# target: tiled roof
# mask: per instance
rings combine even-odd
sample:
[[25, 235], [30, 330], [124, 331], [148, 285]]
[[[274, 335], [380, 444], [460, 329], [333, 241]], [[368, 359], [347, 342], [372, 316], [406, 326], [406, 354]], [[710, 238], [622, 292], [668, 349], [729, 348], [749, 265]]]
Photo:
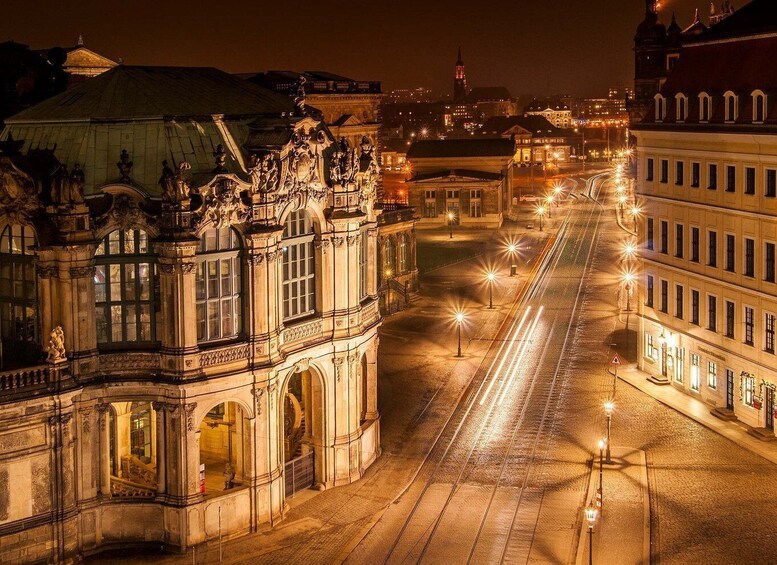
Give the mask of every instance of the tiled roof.
[[435, 158], [458, 157], [513, 157], [515, 150], [514, 141], [507, 139], [452, 139], [450, 140], [426, 140], [416, 141], [410, 148], [408, 152], [408, 158]]
[[547, 99], [535, 99], [523, 110], [526, 112], [540, 112], [549, 109], [556, 111], [569, 111], [569, 108], [563, 101]]
[[777, 32], [777, 3], [773, 0], [752, 0], [752, 1], [738, 9], [732, 14], [710, 28], [698, 37], [698, 41], [706, 41]]
[[428, 180], [440, 179], [453, 177], [464, 178], [470, 178], [478, 180], [493, 181], [497, 181], [502, 179], [503, 175], [499, 173], [465, 169], [453, 169], [451, 170], [442, 170], [431, 172], [418, 174], [411, 178], [408, 182], [418, 182]]
[[193, 117], [219, 114], [230, 115], [251, 115], [276, 114], [293, 111], [293, 102], [287, 97], [213, 68], [157, 67], [120, 65], [63, 93], [40, 103], [8, 119], [6, 123], [26, 121], [103, 120], [120, 120], [155, 117]]

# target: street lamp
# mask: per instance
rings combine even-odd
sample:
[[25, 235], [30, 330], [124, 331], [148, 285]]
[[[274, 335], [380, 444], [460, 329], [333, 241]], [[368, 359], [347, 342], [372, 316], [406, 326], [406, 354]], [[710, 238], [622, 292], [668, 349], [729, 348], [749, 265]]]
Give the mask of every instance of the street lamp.
[[552, 216], [551, 209], [552, 211], [552, 205], [554, 201], [553, 195], [549, 195], [546, 197], [546, 201], [548, 209], [548, 216], [550, 220]]
[[559, 206], [559, 202], [562, 191], [562, 189], [561, 185], [556, 185], [553, 189], [553, 196], [556, 202], [557, 207]]
[[510, 260], [510, 277], [517, 275], [517, 265], [515, 262], [515, 256], [517, 252], [517, 247], [515, 243], [510, 243], [507, 248]]
[[609, 400], [604, 403], [604, 408], [606, 416], [607, 424], [606, 449], [606, 461], [609, 465], [611, 462], [611, 451], [610, 447], [611, 427], [612, 414], [614, 409], [614, 401]]
[[599, 490], [598, 488], [599, 499], [603, 506], [603, 452], [605, 448], [606, 441], [603, 439], [598, 442], [599, 452], [599, 461], [600, 465], [599, 476]]
[[457, 312], [455, 315], [455, 319], [457, 326], [457, 339], [458, 343], [457, 350], [457, 357], [462, 357], [461, 344], [461, 327], [465, 317], [463, 312]]
[[630, 212], [633, 218], [634, 226], [634, 230], [633, 228], [634, 233], [637, 233], [637, 219], [640, 213], [641, 213], [641, 209], [636, 205], [635, 205], [631, 208]]
[[540, 222], [540, 226], [539, 228], [541, 232], [543, 229], [543, 220], [545, 212], [545, 207], [541, 205], [536, 208], [536, 213], [539, 217]]
[[636, 244], [632, 241], [626, 241], [623, 248], [623, 253], [627, 261], [630, 261], [634, 256], [636, 254], [637, 248]]
[[493, 309], [493, 284], [496, 279], [496, 275], [493, 271], [487, 272], [486, 278], [488, 283], [489, 291], [489, 309]]
[[449, 238], [452, 239], [453, 237], [453, 229], [452, 231], [454, 215], [450, 210], [447, 214], [447, 216], [449, 227]]
[[630, 300], [632, 289], [632, 285], [634, 281], [634, 275], [630, 272], [626, 272], [623, 276], [623, 280], [625, 287], [627, 298], [627, 306], [626, 310], [631, 312], [631, 307]]
[[626, 202], [627, 202], [627, 198], [626, 195], [622, 194], [618, 197], [619, 208], [621, 217], [623, 217], [623, 207]]
[[594, 505], [589, 504], [585, 510], [585, 514], [586, 520], [588, 524], [589, 538], [589, 565], [593, 565], [592, 552], [593, 535], [593, 531], [594, 525], [597, 519], [598, 512]]

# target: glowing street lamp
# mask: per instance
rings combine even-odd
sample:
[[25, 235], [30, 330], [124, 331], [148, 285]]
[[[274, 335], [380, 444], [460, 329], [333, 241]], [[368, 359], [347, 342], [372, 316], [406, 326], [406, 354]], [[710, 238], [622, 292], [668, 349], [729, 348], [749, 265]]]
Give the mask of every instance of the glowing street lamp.
[[637, 245], [632, 241], [628, 241], [624, 243], [623, 253], [627, 261], [632, 260], [635, 255], [637, 251]]
[[633, 218], [634, 226], [634, 230], [633, 228], [634, 233], [637, 233], [637, 219], [641, 212], [641, 210], [637, 205], [633, 205], [630, 211], [630, 212]]
[[461, 327], [465, 319], [465, 316], [463, 312], [460, 311], [455, 313], [455, 319], [457, 326], [457, 339], [458, 343], [457, 350], [457, 357], [462, 357], [461, 344]]
[[593, 565], [592, 553], [593, 533], [594, 524], [596, 523], [598, 512], [595, 506], [589, 504], [585, 510], [585, 517], [588, 524], [589, 540], [589, 565]]
[[540, 222], [540, 226], [539, 228], [541, 232], [543, 229], [543, 219], [546, 211], [544, 206], [540, 205], [541, 206], [538, 206], [536, 210], [536, 214], [538, 215]]
[[496, 275], [493, 271], [489, 271], [486, 275], [486, 279], [488, 284], [489, 290], [489, 309], [493, 309], [493, 284], [496, 279]]
[[557, 207], [559, 206], [559, 202], [561, 194], [563, 189], [562, 189], [561, 185], [556, 185], [553, 189], [553, 196], [556, 202]]
[[453, 212], [448, 211], [447, 216], [449, 227], [449, 238], [452, 239], [453, 237], [453, 229], [452, 231], [454, 216]]
[[516, 243], [511, 243], [507, 245], [507, 250], [510, 260], [510, 277], [517, 275], [517, 265], [515, 261], [515, 257], [518, 249]]
[[553, 218], [552, 217], [552, 212], [551, 214], [552, 207], [554, 200], [553, 195], [547, 195], [546, 199], [548, 214], [549, 219]]
[[618, 197], [619, 208], [621, 216], [622, 218], [623, 214], [623, 207], [626, 202], [627, 202], [627, 198], [626, 195], [622, 194]]
[[603, 505], [603, 452], [605, 448], [607, 442], [603, 439], [598, 441], [599, 455], [599, 461], [600, 465], [599, 474], [599, 485], [598, 490], [599, 500], [601, 500]]
[[614, 408], [614, 402], [611, 400], [609, 400], [604, 403], [604, 408], [607, 421], [606, 451], [606, 461], [609, 465], [611, 462], [610, 440], [611, 432], [611, 425], [612, 415]]
[[626, 310], [631, 312], [631, 305], [630, 301], [632, 289], [632, 285], [634, 281], [634, 276], [632, 272], [627, 272], [623, 274], [623, 280], [625, 287], [627, 298], [627, 306]]

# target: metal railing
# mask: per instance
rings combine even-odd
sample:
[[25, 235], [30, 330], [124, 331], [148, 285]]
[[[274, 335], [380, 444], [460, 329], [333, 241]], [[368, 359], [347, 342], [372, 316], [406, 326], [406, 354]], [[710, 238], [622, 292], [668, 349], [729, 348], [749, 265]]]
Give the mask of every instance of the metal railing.
[[315, 478], [314, 461], [314, 452], [312, 451], [285, 463], [285, 494], [287, 498], [299, 491], [313, 486]]

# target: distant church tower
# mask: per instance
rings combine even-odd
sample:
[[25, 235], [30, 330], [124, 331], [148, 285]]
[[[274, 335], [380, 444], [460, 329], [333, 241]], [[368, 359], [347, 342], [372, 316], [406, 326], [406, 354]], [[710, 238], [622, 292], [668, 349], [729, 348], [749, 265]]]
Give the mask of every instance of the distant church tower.
[[645, 18], [638, 26], [634, 40], [635, 70], [634, 99], [629, 106], [629, 112], [632, 121], [638, 121], [647, 109], [652, 105], [654, 96], [659, 90], [667, 74], [666, 58], [669, 40], [666, 27], [659, 21], [657, 0], [645, 0], [646, 6]]
[[460, 46], [458, 49], [458, 58], [456, 63], [453, 93], [453, 97], [454, 101], [460, 101], [464, 99], [468, 93], [467, 88], [466, 76], [464, 63], [462, 59], [461, 48]]

